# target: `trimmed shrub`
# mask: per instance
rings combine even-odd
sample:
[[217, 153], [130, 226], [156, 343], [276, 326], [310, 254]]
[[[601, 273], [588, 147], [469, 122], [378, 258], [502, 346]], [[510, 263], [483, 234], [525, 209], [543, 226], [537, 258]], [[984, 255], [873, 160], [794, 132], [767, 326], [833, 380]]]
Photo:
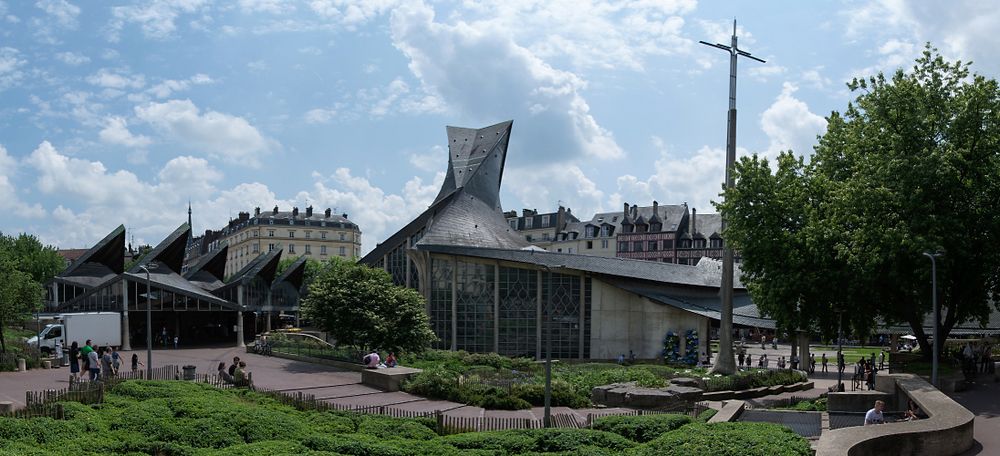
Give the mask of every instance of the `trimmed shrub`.
[[533, 429], [459, 434], [443, 437], [441, 442], [463, 450], [490, 450], [505, 454], [520, 454], [534, 452], [575, 452], [585, 448], [599, 448], [617, 454], [626, 449], [633, 447], [635, 443], [613, 433], [584, 429]]
[[709, 408], [709, 409], [705, 410], [698, 414], [696, 420], [703, 423], [706, 423], [713, 417], [718, 413], [718, 410]]
[[655, 415], [631, 416], [608, 416], [597, 419], [593, 425], [593, 429], [615, 433], [631, 440], [642, 443], [647, 442], [659, 437], [663, 434], [692, 422], [691, 418], [685, 415], [677, 414], [659, 414]]
[[[571, 384], [561, 380], [553, 380], [552, 385], [551, 406], [562, 406], [576, 408], [590, 407], [589, 392], [587, 396], [580, 396]], [[529, 384], [515, 385], [511, 391], [512, 395], [525, 401], [535, 406], [544, 406], [544, 384], [533, 383]]]
[[359, 420], [358, 433], [387, 438], [397, 438], [413, 440], [429, 440], [438, 436], [435, 432], [421, 423], [406, 419], [399, 419], [380, 416], [365, 415]]
[[402, 389], [406, 392], [435, 399], [449, 400], [457, 394], [459, 378], [459, 374], [446, 368], [436, 367], [426, 368], [420, 373], [403, 384]]
[[810, 456], [812, 452], [808, 441], [786, 427], [774, 424], [766, 423], [734, 422], [735, 423], [690, 424], [669, 432], [656, 439], [630, 450], [627, 454], [631, 456], [791, 456]]

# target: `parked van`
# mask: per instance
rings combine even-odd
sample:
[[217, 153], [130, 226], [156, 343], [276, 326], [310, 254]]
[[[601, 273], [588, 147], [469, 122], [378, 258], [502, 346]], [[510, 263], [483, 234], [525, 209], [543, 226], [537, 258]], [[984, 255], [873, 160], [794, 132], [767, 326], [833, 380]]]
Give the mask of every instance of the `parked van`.
[[89, 338], [96, 346], [121, 346], [121, 315], [116, 312], [89, 312], [87, 313], [69, 313], [59, 315], [56, 323], [46, 325], [38, 335], [28, 339], [29, 346], [37, 346], [43, 354], [50, 354], [55, 352], [56, 341], [60, 341], [65, 351], [74, 340], [81, 345]]

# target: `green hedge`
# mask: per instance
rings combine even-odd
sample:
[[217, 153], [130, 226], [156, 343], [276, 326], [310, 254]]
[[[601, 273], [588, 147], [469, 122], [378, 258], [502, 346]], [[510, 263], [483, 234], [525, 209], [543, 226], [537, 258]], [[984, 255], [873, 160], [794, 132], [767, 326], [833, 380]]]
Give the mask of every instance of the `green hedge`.
[[681, 427], [692, 422], [691, 418], [685, 415], [677, 414], [660, 414], [656, 415], [630, 416], [610, 416], [599, 418], [594, 422], [593, 429], [611, 432], [622, 436], [630, 440], [638, 442], [647, 442], [657, 438], [665, 433]]
[[775, 424], [765, 423], [737, 422], [733, 423], [715, 423], [709, 424], [693, 423], [667, 433], [656, 439], [630, 450], [627, 454], [632, 456], [810, 456], [812, 452], [808, 441], [793, 432], [789, 428]]
[[[92, 406], [69, 402], [64, 405], [67, 420], [0, 418], [0, 455], [119, 455], [196, 456], [219, 455], [246, 456], [284, 455], [307, 456], [333, 455], [398, 456], [476, 456], [518, 454], [563, 454], [586, 455], [655, 454], [662, 448], [674, 445], [689, 430], [709, 429], [708, 435], [721, 439], [753, 437], [739, 446], [754, 449], [758, 455], [769, 448], [757, 441], [781, 442], [789, 448], [809, 447], [805, 440], [777, 426], [762, 429], [758, 423], [725, 423], [731, 428], [692, 428], [693, 423], [678, 427], [691, 419], [678, 415], [661, 415], [600, 419], [595, 426], [599, 429], [533, 429], [437, 436], [432, 419], [403, 419], [334, 411], [301, 411], [279, 403], [270, 397], [245, 390], [218, 390], [205, 385], [172, 381], [128, 381], [107, 391], [105, 404]], [[693, 449], [715, 448], [724, 442], [706, 442], [701, 439]], [[729, 454], [696, 452], [675, 454]], [[570, 391], [568, 384], [559, 388]], [[775, 452], [770, 454], [801, 454]]]

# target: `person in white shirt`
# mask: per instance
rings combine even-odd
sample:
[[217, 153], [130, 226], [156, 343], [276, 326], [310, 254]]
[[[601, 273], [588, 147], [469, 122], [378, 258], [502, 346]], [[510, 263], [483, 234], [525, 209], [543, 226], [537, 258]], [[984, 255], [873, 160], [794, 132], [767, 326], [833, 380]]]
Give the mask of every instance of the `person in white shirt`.
[[881, 400], [877, 400], [874, 405], [874, 408], [870, 409], [865, 415], [864, 426], [879, 424], [884, 424], [884, 417], [882, 412], [884, 408], [884, 402]]

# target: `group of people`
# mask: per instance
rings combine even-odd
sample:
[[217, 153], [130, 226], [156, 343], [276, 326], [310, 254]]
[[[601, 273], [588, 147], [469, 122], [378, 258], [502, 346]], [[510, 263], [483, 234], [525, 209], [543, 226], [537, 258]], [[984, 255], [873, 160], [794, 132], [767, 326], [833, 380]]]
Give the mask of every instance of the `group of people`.
[[393, 351], [388, 353], [390, 354], [383, 360], [377, 351], [373, 351], [362, 358], [362, 364], [369, 369], [392, 368], [398, 366], [398, 360]]
[[[866, 412], [864, 422], [864, 426], [877, 425], [887, 423], [884, 414], [885, 402], [881, 400], [876, 400], [872, 409]], [[910, 421], [927, 418], [912, 399], [908, 399], [907, 409], [903, 414], [902, 421]]]
[[993, 347], [986, 341], [982, 341], [981, 343], [975, 344], [968, 342], [961, 352], [963, 371], [967, 376], [971, 376], [977, 373], [994, 373], [995, 369], [995, 365], [992, 358], [992, 351]]
[[862, 357], [855, 366], [855, 371], [853, 379], [854, 385], [854, 389], [862, 389], [875, 390], [875, 379], [877, 371], [879, 370], [875, 362], [875, 356], [873, 354], [870, 360]]
[[225, 362], [220, 362], [217, 369], [219, 378], [228, 383], [231, 383], [239, 386], [249, 384], [249, 375], [248, 375], [246, 362], [241, 360], [238, 356], [233, 358], [233, 363], [227, 368]]
[[[123, 363], [123, 358], [117, 347], [93, 347], [92, 340], [88, 339], [81, 348], [77, 341], [72, 342], [68, 353], [71, 375], [75, 380], [79, 380], [82, 374], [87, 375], [90, 381], [97, 381], [118, 375]], [[133, 353], [131, 359], [131, 371], [136, 371], [141, 363], [137, 354]]]

